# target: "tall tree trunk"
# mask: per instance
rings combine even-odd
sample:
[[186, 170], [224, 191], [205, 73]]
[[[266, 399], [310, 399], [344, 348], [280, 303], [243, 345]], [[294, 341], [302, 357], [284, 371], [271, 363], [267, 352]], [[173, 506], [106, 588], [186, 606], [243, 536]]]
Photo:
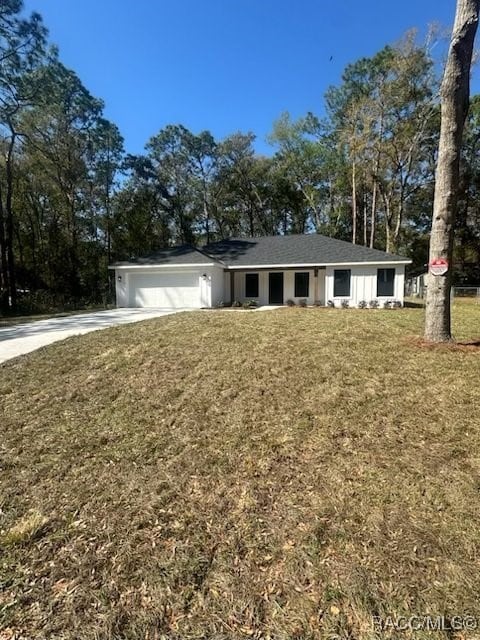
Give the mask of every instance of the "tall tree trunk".
[[[376, 231], [377, 205], [377, 198], [379, 190], [377, 182], [380, 165], [381, 152], [377, 149], [374, 168], [372, 177], [373, 183], [372, 195], [371, 212], [370, 240], [369, 247], [374, 248], [375, 235]], [[382, 141], [384, 126], [384, 113], [382, 108], [380, 120], [380, 127], [378, 139]]]
[[8, 278], [8, 287], [9, 305], [11, 309], [15, 309], [17, 305], [17, 295], [16, 278], [15, 259], [13, 247], [14, 237], [13, 189], [13, 162], [14, 148], [16, 140], [16, 135], [11, 126], [11, 134], [6, 157], [6, 186], [5, 223], [5, 242], [7, 266]]
[[209, 244], [210, 240], [210, 218], [208, 205], [206, 197], [204, 197], [203, 204], [204, 213], [205, 227], [206, 239], [206, 243]]
[[400, 233], [402, 228], [402, 224], [404, 211], [402, 200], [398, 206], [397, 215], [393, 235], [393, 240], [391, 244], [391, 251], [395, 252], [398, 251], [399, 242], [400, 238]]
[[367, 199], [367, 195], [365, 192], [363, 195], [363, 242], [364, 246], [367, 246], [368, 242], [368, 223], [367, 206], [368, 204]]
[[441, 258], [448, 260], [449, 268], [445, 275], [436, 276], [429, 273], [427, 279], [425, 338], [437, 342], [451, 341], [450, 296], [455, 215], [458, 195], [460, 158], [463, 129], [469, 106], [469, 83], [473, 46], [479, 18], [480, 0], [457, 0], [455, 21], [441, 88], [441, 125], [436, 175], [430, 250], [430, 259]]
[[385, 250], [387, 253], [390, 252], [391, 244], [391, 207], [389, 198], [383, 193], [383, 198], [385, 210]]
[[357, 196], [356, 191], [356, 167], [355, 160], [353, 160], [352, 169], [352, 243], [356, 245], [357, 217], [357, 204], [356, 200]]
[[[110, 154], [110, 138], [108, 135], [107, 140], [107, 164], [105, 188], [105, 203], [106, 225], [106, 234], [107, 256], [107, 264], [110, 265], [112, 258], [111, 242], [112, 228], [111, 212], [110, 183], [110, 173], [111, 169]], [[110, 278], [108, 283], [111, 283]]]
[[0, 289], [1, 293], [0, 298], [0, 309], [3, 311], [7, 311], [9, 306], [8, 302], [9, 286], [7, 256], [5, 230], [5, 219], [2, 190], [0, 185]]
[[377, 185], [374, 181], [373, 187], [371, 209], [370, 235], [370, 242], [369, 244], [370, 248], [374, 248], [374, 244], [376, 225], [376, 217], [377, 195]]

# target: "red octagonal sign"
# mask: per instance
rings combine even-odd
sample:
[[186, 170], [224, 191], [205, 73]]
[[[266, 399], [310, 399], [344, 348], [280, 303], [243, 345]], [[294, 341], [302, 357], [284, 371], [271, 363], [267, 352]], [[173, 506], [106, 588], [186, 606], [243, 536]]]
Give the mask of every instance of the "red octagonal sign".
[[429, 264], [429, 270], [431, 274], [439, 276], [446, 274], [448, 270], [449, 265], [447, 260], [443, 258], [436, 258], [431, 260]]

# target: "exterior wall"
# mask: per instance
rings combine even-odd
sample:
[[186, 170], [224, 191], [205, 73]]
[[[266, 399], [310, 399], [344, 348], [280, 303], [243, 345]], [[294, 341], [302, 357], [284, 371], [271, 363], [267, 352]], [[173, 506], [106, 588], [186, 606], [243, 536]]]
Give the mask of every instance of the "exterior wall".
[[209, 267], [207, 271], [209, 275], [210, 289], [210, 294], [208, 302], [209, 303], [203, 306], [213, 307], [217, 307], [220, 303], [229, 300], [225, 296], [225, 288], [223, 268], [215, 266], [213, 267]]
[[245, 274], [250, 273], [258, 273], [259, 277], [259, 296], [255, 298], [247, 298], [257, 301], [259, 305], [264, 305], [268, 304], [268, 272], [255, 270], [240, 271], [234, 271], [234, 291], [233, 296], [235, 301], [243, 302], [247, 300], [245, 293]]
[[115, 269], [115, 276], [116, 298], [116, 307], [121, 308], [128, 307], [128, 274], [123, 270]]
[[[378, 300], [380, 305], [388, 300], [399, 300], [403, 305], [404, 295], [405, 265], [392, 265], [385, 264], [381, 265], [357, 266], [348, 267], [348, 265], [335, 267], [331, 266], [326, 268], [326, 302], [330, 300], [334, 302], [335, 306], [340, 306], [342, 300], [348, 300], [350, 306], [358, 306], [358, 303], [363, 300], [368, 303], [372, 300]], [[377, 296], [377, 270], [380, 268], [395, 268], [394, 292], [394, 296]], [[334, 269], [351, 269], [351, 288], [350, 297], [341, 296], [339, 297], [334, 297]]]
[[[325, 269], [318, 269], [318, 275], [316, 278], [314, 269], [298, 269], [294, 270], [256, 270], [234, 271], [234, 299], [240, 302], [252, 299], [256, 301], [260, 305], [269, 305], [269, 273], [278, 272], [283, 272], [284, 276], [284, 304], [289, 299], [294, 300], [297, 304], [300, 299], [306, 299], [308, 305], [318, 301], [325, 305]], [[302, 296], [295, 297], [295, 272], [309, 272], [309, 296], [306, 298]], [[256, 273], [259, 277], [259, 294], [257, 298], [246, 297], [245, 292], [245, 275], [250, 273]], [[230, 300], [230, 272], [226, 271], [225, 277], [227, 299]]]
[[[198, 284], [200, 295], [200, 308], [205, 307], [211, 306], [211, 276], [210, 271], [206, 269], [202, 271], [198, 271]], [[206, 274], [206, 278], [203, 277], [203, 274]]]
[[319, 303], [320, 305], [325, 306], [326, 304], [326, 269], [318, 269], [316, 289], [315, 301]]
[[230, 288], [231, 271], [224, 271], [224, 290], [223, 288], [224, 294], [224, 302], [233, 302], [231, 295]]
[[[351, 266], [351, 294], [349, 298], [339, 297], [334, 299], [333, 292], [334, 281], [333, 274], [335, 269], [348, 268], [348, 265], [335, 267], [318, 268], [316, 277], [314, 269], [282, 270], [256, 270], [234, 271], [234, 299], [243, 302], [247, 299], [245, 295], [245, 273], [259, 273], [259, 297], [254, 299], [261, 305], [269, 305], [269, 272], [284, 271], [284, 304], [289, 298], [298, 303], [301, 298], [294, 296], [295, 273], [308, 271], [310, 275], [308, 304], [318, 303], [325, 306], [328, 300], [332, 300], [339, 307], [343, 299], [348, 299], [350, 306], [357, 306], [362, 299], [368, 302], [377, 298], [380, 305], [387, 300], [400, 300], [403, 305], [405, 276], [405, 265], [391, 265], [395, 270], [394, 295], [390, 297], [377, 297], [377, 269], [390, 267], [386, 265]], [[230, 278], [232, 271], [225, 271], [219, 265], [184, 270], [197, 273], [201, 307], [212, 307], [231, 300], [230, 285]], [[118, 307], [127, 307], [131, 306], [130, 289], [130, 275], [140, 273], [158, 274], [160, 287], [162, 274], [179, 272], [183, 269], [173, 267], [157, 269], [115, 269], [116, 302]]]
[[[317, 280], [314, 276], [314, 269], [307, 269], [303, 270], [299, 269], [298, 271], [289, 270], [284, 272], [284, 302], [291, 299], [297, 304], [300, 299], [307, 299], [307, 304], [311, 305], [315, 302], [317, 285]], [[295, 297], [295, 272], [309, 272], [309, 296], [306, 298], [303, 296]]]

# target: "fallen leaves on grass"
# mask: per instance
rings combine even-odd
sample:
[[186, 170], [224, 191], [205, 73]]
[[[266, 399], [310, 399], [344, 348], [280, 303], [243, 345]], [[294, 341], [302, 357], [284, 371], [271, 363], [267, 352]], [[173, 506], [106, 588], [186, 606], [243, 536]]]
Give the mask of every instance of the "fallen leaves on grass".
[[[70, 640], [242, 638], [266, 639], [371, 638], [371, 616], [428, 614], [480, 616], [477, 587], [479, 570], [480, 410], [478, 355], [470, 350], [420, 349], [404, 336], [421, 333], [422, 310], [382, 311], [302, 309], [292, 308], [265, 313], [197, 312], [119, 327], [66, 341], [1, 366], [0, 528], [14, 544], [2, 544], [0, 555], [0, 628], [29, 639], [48, 637]], [[479, 310], [472, 305], [454, 313], [460, 340], [476, 333]]]

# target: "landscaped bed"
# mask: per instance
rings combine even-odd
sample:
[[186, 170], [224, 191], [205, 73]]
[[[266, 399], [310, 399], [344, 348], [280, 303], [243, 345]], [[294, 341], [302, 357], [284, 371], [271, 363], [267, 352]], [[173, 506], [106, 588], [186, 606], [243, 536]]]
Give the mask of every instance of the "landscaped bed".
[[[40, 639], [237, 638], [372, 638], [372, 616], [480, 615], [478, 592], [480, 529], [480, 353], [477, 349], [426, 348], [414, 337], [421, 335], [423, 309], [377, 310], [284, 308], [267, 313], [194, 312], [97, 332], [62, 342], [0, 366], [0, 638]], [[474, 341], [480, 333], [480, 307], [458, 304], [454, 310], [455, 333], [460, 340]], [[436, 631], [431, 638], [470, 637]]]

